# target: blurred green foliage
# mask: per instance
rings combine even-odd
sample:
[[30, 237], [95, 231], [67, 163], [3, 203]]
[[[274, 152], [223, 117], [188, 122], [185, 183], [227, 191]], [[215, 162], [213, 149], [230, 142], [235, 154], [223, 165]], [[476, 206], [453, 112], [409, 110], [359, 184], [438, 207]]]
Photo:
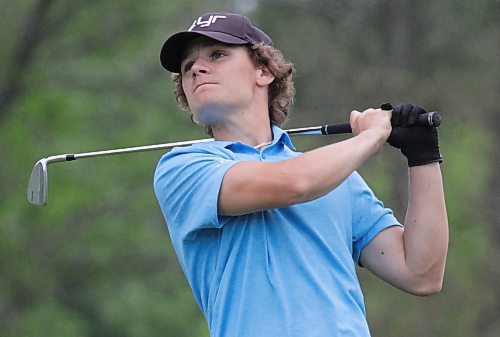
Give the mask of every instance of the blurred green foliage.
[[[50, 165], [50, 197], [48, 206], [39, 209], [26, 202], [26, 185], [35, 160], [54, 154], [81, 152], [205, 137], [176, 106], [168, 73], [159, 66], [158, 54], [165, 37], [188, 26], [195, 17], [207, 11], [242, 11], [273, 37], [275, 44], [296, 66], [297, 100], [287, 128], [346, 121], [350, 110], [408, 101], [442, 112], [444, 120], [440, 132], [450, 228], [450, 246], [444, 290], [432, 298], [411, 297], [385, 284], [361, 268], [359, 272], [366, 298], [368, 317], [374, 336], [500, 336], [500, 262], [499, 184], [496, 174], [500, 172], [499, 143], [500, 42], [499, 7], [495, 0], [445, 0], [437, 2], [409, 0], [341, 1], [285, 0], [131, 1], [22, 0], [0, 3], [0, 145], [2, 150], [0, 189], [0, 329], [2, 337], [61, 336], [208, 336], [206, 324], [178, 264], [152, 190], [152, 174], [161, 151]], [[405, 163], [397, 151], [389, 148], [359, 169], [380, 197], [399, 217], [404, 216], [407, 189]], [[303, 137], [295, 141], [300, 150], [310, 149], [342, 138]]]

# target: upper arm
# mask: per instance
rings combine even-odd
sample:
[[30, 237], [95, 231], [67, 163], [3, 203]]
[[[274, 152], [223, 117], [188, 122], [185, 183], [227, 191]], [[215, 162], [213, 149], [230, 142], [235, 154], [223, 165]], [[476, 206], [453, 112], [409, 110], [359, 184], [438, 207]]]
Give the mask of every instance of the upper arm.
[[227, 171], [223, 179], [219, 195], [218, 204], [219, 215], [237, 215], [244, 214], [266, 209], [282, 207], [290, 205], [299, 201], [300, 193], [300, 182], [281, 162], [275, 163], [270, 162], [244, 161], [236, 164]]
[[362, 265], [386, 282], [402, 290], [414, 295], [424, 296], [432, 294], [436, 292], [431, 284], [425, 281], [426, 276], [417, 274], [411, 271], [406, 264], [406, 256], [403, 237], [404, 231], [404, 227], [394, 226], [386, 229], [379, 233], [361, 252], [360, 261]]
[[385, 281], [400, 288], [404, 288], [404, 286], [407, 282], [405, 271], [405, 257], [403, 239], [404, 228], [399, 226], [393, 226], [385, 229], [376, 235], [363, 249], [360, 256], [360, 264]]
[[161, 158], [154, 173], [154, 190], [172, 236], [180, 241], [185, 239], [189, 234], [205, 228], [219, 228], [223, 226], [226, 220], [218, 216], [217, 206], [219, 193], [223, 178], [228, 169], [237, 163], [236, 161], [209, 153], [195, 148], [176, 148]]

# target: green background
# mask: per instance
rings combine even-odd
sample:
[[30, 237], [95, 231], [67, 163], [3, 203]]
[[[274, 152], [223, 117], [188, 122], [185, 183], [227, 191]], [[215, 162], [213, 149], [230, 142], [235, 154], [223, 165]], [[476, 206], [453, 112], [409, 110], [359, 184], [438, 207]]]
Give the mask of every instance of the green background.
[[[175, 104], [169, 75], [159, 64], [159, 49], [167, 36], [188, 27], [197, 16], [209, 11], [235, 11], [249, 15], [253, 22], [272, 36], [276, 46], [296, 65], [297, 99], [286, 128], [346, 122], [351, 110], [378, 106], [385, 102], [412, 102], [442, 113], [443, 124], [440, 130], [444, 177], [450, 227], [450, 243], [444, 287], [440, 294], [426, 298], [413, 297], [381, 282], [363, 269], [359, 270], [373, 336], [500, 336], [500, 233], [499, 208], [500, 74], [500, 7], [495, 0], [452, 0], [426, 1], [408, 0], [280, 1], [256, 0], [160, 1], [2, 0], [0, 4], [0, 334], [7, 337], [62, 336], [83, 337], [208, 336], [206, 322], [197, 306], [175, 256], [152, 187], [152, 174], [162, 151], [93, 159], [49, 166], [49, 205], [37, 208], [26, 201], [26, 186], [34, 163], [40, 158], [62, 153], [74, 153], [206, 137]], [[407, 197], [407, 169], [401, 153], [388, 146], [359, 169], [378, 196], [403, 219]], [[302, 151], [340, 140], [343, 136], [321, 137], [312, 136], [294, 140]]]

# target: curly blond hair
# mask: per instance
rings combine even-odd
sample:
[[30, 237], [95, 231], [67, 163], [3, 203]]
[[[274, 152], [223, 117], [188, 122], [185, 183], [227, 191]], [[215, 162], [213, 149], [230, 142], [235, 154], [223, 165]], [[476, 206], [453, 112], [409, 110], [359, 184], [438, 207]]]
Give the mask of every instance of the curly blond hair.
[[[251, 59], [256, 66], [266, 66], [275, 78], [268, 88], [268, 101], [269, 115], [271, 123], [280, 126], [286, 121], [289, 111], [293, 104], [295, 93], [293, 78], [295, 71], [293, 64], [286, 61], [282, 53], [277, 48], [262, 44], [247, 45], [247, 50]], [[173, 73], [172, 78], [174, 85], [174, 95], [178, 105], [184, 111], [191, 112], [182, 86], [182, 75], [177, 73]], [[206, 133], [213, 137], [213, 133], [210, 126], [205, 126]], [[191, 113], [191, 120], [193, 120], [193, 114]]]

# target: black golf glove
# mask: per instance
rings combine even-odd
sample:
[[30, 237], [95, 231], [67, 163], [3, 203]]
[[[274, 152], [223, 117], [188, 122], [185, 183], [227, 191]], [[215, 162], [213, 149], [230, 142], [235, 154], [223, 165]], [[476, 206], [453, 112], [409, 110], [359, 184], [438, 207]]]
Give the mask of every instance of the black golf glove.
[[422, 108], [409, 103], [397, 105], [393, 108], [391, 122], [393, 129], [387, 141], [390, 145], [401, 150], [401, 151], [407, 158], [409, 167], [428, 164], [435, 162], [442, 163], [442, 158], [439, 150], [438, 133], [436, 127], [422, 126], [416, 126], [415, 124], [420, 114], [428, 113]]

